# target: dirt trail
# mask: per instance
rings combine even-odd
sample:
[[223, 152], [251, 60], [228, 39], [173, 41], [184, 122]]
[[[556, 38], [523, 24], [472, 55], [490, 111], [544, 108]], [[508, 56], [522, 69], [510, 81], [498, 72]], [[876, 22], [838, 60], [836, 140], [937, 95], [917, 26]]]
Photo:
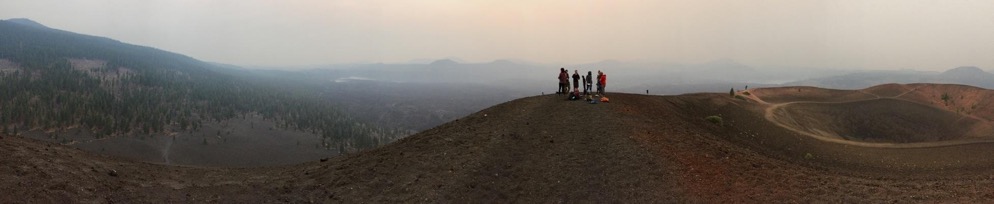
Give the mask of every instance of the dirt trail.
[[[903, 143], [890, 143], [864, 142], [844, 139], [831, 136], [818, 134], [800, 130], [783, 123], [784, 120], [791, 120], [787, 118], [778, 118], [777, 112], [788, 106], [799, 104], [837, 104], [852, 103], [876, 100], [885, 99], [890, 99], [904, 101], [912, 103], [922, 104], [921, 102], [898, 98], [913, 91], [915, 89], [901, 93], [897, 96], [891, 97], [884, 97], [861, 90], [856, 90], [860, 93], [866, 94], [874, 96], [874, 98], [866, 99], [860, 99], [841, 101], [796, 101], [776, 103], [771, 103], [764, 101], [760, 95], [751, 93], [750, 98], [766, 106], [764, 113], [765, 119], [770, 121], [780, 127], [791, 130], [804, 135], [824, 141], [855, 146], [879, 148], [924, 148], [950, 146], [975, 144], [990, 143], [994, 143], [993, 139], [970, 139], [954, 140], [931, 142]], [[962, 118], [971, 118], [980, 121], [987, 121], [987, 120], [976, 116], [965, 114], [960, 114]]]
[[[978, 158], [970, 155], [992, 153], [988, 150], [992, 145], [980, 144], [951, 147], [908, 149], [865, 148], [820, 141], [777, 126], [764, 119], [765, 105], [734, 99], [722, 94], [695, 94], [672, 97], [662, 97], [639, 101], [637, 97], [617, 99], [635, 102], [626, 107], [630, 120], [643, 142], [655, 148], [661, 158], [674, 162], [682, 187], [691, 200], [705, 202], [748, 202], [752, 203], [781, 202], [899, 202], [978, 202], [992, 198], [992, 192], [981, 186], [994, 183], [989, 177], [994, 162], [989, 159]], [[702, 119], [710, 114], [723, 117], [723, 127], [708, 123]]]

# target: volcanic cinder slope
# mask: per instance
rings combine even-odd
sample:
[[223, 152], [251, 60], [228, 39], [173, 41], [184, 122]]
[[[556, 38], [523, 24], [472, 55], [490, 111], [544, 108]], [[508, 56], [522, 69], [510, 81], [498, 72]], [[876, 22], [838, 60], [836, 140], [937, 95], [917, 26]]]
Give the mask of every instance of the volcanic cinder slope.
[[771, 105], [766, 114], [768, 119], [790, 129], [828, 141], [840, 142], [855, 145], [899, 148], [948, 145], [985, 142], [994, 142], [994, 125], [990, 122], [994, 117], [994, 110], [991, 105], [993, 93], [985, 89], [961, 85], [943, 84], [887, 84], [860, 90], [831, 90], [806, 87], [795, 87], [753, 90], [756, 95], [753, 99]]
[[[807, 87], [768, 88], [739, 92], [740, 99], [725, 94], [694, 94], [675, 96], [651, 96], [610, 93], [611, 103], [589, 104], [551, 95], [524, 98], [504, 103], [376, 149], [293, 166], [247, 169], [170, 166], [135, 162], [91, 154], [69, 147], [15, 137], [0, 138], [0, 202], [252, 202], [280, 201], [299, 202], [558, 202], [771, 202], [980, 202], [993, 200], [994, 146], [983, 125], [990, 123], [989, 90], [955, 85], [913, 84], [880, 86], [861, 90], [831, 90]], [[721, 116], [722, 125], [703, 120], [708, 116]], [[947, 100], [933, 97], [948, 94]]]

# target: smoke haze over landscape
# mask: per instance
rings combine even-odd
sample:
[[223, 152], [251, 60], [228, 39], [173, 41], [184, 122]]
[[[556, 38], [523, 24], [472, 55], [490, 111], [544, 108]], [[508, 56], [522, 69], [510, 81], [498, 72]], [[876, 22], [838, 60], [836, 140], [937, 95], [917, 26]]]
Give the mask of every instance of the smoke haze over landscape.
[[470, 62], [483, 63], [501, 59], [514, 59], [554, 65], [591, 63], [603, 60], [638, 61], [697, 64], [726, 58], [753, 67], [807, 68], [908, 69], [940, 71], [960, 66], [994, 67], [994, 20], [994, 4], [984, 1], [791, 1], [531, 1], [524, 2], [490, 1], [242, 1], [129, 1], [99, 0], [93, 1], [15, 0], [0, 2], [0, 18], [28, 18], [52, 27], [183, 53], [201, 60], [245, 66], [279, 67], [363, 63], [400, 64], [447, 58], [457, 58]]
[[[473, 203], [484, 202], [565, 203], [575, 202], [756, 203], [786, 202], [809, 203], [986, 203], [993, 197], [994, 143], [994, 3], [986, 1], [881, 0], [877, 1], [710, 0], [530, 1], [464, 0], [400, 1], [272, 0], [5, 0], [0, 3], [0, 160], [0, 203], [276, 203]], [[597, 92], [578, 91], [581, 75]]]

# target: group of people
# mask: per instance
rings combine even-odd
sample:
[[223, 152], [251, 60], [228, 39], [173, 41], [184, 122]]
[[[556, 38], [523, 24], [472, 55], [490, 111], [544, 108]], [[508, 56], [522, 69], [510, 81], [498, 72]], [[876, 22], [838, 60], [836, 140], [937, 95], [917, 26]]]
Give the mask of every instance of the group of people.
[[[572, 94], [576, 96], [580, 96], [580, 92], [579, 88], [582, 81], [583, 89], [582, 91], [583, 95], [590, 95], [594, 80], [591, 70], [587, 72], [586, 76], [581, 76], [577, 70], [574, 70], [574, 74], [572, 76], [572, 91], [570, 88], [570, 78], [568, 72], [565, 68], [561, 68], [558, 78], [559, 80], [559, 88], [556, 94]], [[602, 71], [598, 70], [596, 81], [597, 89], [597, 93], [603, 96], [606, 85], [607, 77]]]

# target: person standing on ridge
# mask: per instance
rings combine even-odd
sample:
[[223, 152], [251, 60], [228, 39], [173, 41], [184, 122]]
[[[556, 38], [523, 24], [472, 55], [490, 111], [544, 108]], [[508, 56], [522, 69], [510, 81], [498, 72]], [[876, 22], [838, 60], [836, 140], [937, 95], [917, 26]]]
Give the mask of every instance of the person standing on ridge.
[[587, 79], [586, 76], [582, 75], [581, 76], [581, 80], [580, 80], [583, 86], [583, 94], [586, 95], [587, 95], [587, 82], [586, 84]]
[[601, 87], [602, 87], [601, 81], [602, 73], [599, 69], [598, 72], [598, 74], [596, 78], [596, 87], [597, 85], [596, 92], [597, 94], [601, 94], [600, 93], [602, 89]]
[[574, 74], [572, 75], [573, 83], [573, 92], [579, 92], [580, 79], [580, 75], [578, 74], [578, 70], [574, 70]]
[[601, 77], [599, 77], [600, 81], [597, 83], [601, 84], [601, 88], [600, 89], [601, 95], [605, 95], [604, 93], [608, 91], [606, 91], [607, 87], [607, 74], [604, 74], [604, 72], [596, 71], [599, 72], [600, 72]]
[[568, 84], [567, 86], [568, 80], [567, 71], [563, 68], [561, 68], [558, 78], [559, 80], [559, 85], [558, 89], [556, 93], [559, 94], [565, 94], [567, 93], [566, 89], [568, 89]]
[[593, 91], [593, 89], [591, 89], [593, 85], [594, 78], [590, 75], [590, 71], [587, 71], [587, 79], [583, 81], [583, 95], [586, 95]]

